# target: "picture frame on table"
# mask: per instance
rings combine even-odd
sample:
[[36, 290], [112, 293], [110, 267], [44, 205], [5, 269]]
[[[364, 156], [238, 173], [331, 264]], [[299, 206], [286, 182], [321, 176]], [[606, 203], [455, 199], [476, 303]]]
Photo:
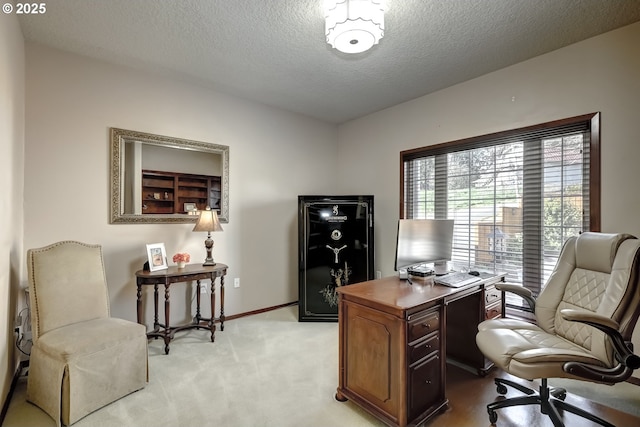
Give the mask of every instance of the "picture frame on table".
[[156, 271], [166, 269], [168, 268], [167, 258], [166, 255], [166, 251], [164, 243], [155, 243], [151, 244], [146, 244], [149, 267], [149, 271]]
[[186, 213], [191, 213], [197, 211], [197, 207], [196, 203], [184, 203], [183, 208]]

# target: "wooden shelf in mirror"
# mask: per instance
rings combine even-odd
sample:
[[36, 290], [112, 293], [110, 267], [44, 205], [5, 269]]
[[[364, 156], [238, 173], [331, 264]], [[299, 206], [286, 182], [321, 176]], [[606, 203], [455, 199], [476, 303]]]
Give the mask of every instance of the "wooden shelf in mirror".
[[189, 213], [190, 208], [198, 210], [203, 210], [208, 206], [215, 210], [220, 211], [220, 199], [221, 177], [150, 170], [142, 170], [142, 213], [147, 214]]

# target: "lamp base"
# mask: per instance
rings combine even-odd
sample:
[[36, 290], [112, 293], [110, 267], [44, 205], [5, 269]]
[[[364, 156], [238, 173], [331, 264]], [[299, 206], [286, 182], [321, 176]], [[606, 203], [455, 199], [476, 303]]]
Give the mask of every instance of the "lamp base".
[[212, 266], [216, 265], [212, 256], [212, 250], [214, 243], [212, 239], [211, 238], [211, 232], [208, 232], [208, 235], [206, 241], [205, 239], [205, 244], [207, 255], [203, 264], [203, 266]]

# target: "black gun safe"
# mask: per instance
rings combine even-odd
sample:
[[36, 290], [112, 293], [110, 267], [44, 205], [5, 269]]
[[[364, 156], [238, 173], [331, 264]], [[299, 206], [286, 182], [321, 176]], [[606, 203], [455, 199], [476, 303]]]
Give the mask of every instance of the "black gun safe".
[[298, 196], [299, 267], [299, 321], [338, 321], [338, 300], [337, 287], [374, 279], [374, 219], [373, 196]]

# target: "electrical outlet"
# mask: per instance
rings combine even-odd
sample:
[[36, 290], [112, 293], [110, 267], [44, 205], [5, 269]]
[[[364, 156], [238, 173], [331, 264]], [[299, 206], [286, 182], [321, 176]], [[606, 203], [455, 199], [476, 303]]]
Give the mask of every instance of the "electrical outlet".
[[382, 277], [382, 272], [380, 271], [376, 271], [376, 279], [381, 279]]
[[239, 288], [240, 286], [240, 278], [234, 278], [234, 288]]

